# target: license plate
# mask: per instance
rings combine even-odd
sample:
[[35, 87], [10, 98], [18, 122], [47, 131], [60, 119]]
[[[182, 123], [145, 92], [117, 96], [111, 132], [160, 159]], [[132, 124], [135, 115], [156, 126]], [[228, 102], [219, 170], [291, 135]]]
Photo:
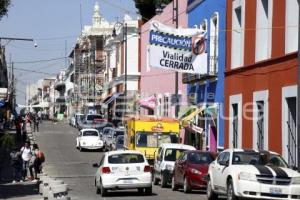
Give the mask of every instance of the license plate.
[[131, 180], [124, 180], [123, 183], [128, 184], [130, 184], [134, 182]]
[[282, 189], [280, 188], [270, 188], [270, 193], [273, 194], [282, 194]]

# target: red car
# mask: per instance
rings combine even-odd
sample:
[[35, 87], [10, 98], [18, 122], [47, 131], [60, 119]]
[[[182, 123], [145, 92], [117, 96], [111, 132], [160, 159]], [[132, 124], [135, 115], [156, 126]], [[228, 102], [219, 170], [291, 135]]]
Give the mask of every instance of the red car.
[[183, 152], [176, 162], [174, 168], [172, 179], [172, 191], [178, 190], [179, 187], [183, 187], [184, 192], [187, 193], [194, 189], [196, 190], [201, 189], [205, 189], [207, 185], [206, 179], [205, 178], [208, 172], [208, 168], [210, 163], [214, 161], [216, 157], [216, 154], [212, 152], [196, 151], [187, 151]]

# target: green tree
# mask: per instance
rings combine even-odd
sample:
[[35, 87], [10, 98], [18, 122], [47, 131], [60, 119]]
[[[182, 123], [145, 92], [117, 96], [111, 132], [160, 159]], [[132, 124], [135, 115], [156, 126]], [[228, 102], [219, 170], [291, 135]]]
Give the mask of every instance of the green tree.
[[1, 20], [3, 16], [7, 15], [8, 9], [11, 3], [11, 0], [0, 0], [0, 20]]
[[156, 8], [160, 6], [162, 4], [168, 4], [173, 1], [171, 0], [133, 0], [135, 1], [135, 5], [138, 10], [144, 21], [148, 21], [150, 19], [156, 14], [155, 12]]

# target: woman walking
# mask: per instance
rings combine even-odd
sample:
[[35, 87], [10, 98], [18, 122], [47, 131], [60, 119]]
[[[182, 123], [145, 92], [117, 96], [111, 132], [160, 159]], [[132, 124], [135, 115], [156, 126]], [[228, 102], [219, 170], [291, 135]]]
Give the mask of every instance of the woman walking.
[[27, 141], [26, 141], [24, 146], [21, 149], [21, 155], [23, 163], [22, 168], [22, 180], [25, 181], [27, 177], [27, 173], [29, 165], [29, 161], [31, 160], [32, 156], [32, 152], [30, 147], [30, 143]]

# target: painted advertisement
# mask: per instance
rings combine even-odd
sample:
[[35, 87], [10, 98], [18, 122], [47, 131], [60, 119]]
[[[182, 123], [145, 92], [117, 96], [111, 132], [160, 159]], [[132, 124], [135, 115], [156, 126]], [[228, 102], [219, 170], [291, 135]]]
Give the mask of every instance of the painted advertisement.
[[157, 21], [152, 21], [151, 23], [149, 53], [149, 65], [153, 67], [172, 70], [180, 72], [198, 74], [207, 74], [207, 55], [206, 50], [204, 33], [200, 30], [195, 28], [193, 29], [176, 29], [165, 25]]

